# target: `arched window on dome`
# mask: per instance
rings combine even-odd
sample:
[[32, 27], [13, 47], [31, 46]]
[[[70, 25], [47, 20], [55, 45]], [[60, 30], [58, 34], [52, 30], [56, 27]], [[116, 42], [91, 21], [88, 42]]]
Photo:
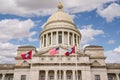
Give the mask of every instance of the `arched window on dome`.
[[58, 32], [58, 43], [61, 44], [62, 42], [62, 32]]

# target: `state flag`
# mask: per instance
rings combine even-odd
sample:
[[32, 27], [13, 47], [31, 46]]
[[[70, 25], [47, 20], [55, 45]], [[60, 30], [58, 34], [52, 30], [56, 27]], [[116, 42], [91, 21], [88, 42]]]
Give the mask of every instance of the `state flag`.
[[32, 57], [32, 50], [26, 53], [22, 53], [21, 56], [21, 58], [24, 60], [33, 58]]
[[75, 53], [75, 46], [71, 48], [65, 53], [66, 56], [70, 56], [68, 55]]

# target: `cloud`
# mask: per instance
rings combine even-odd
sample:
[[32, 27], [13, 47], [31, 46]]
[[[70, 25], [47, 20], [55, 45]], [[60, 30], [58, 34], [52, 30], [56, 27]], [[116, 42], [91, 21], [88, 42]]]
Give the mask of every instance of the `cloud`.
[[[41, 16], [49, 15], [53, 13], [53, 11], [54, 13], [58, 2], [59, 1], [53, 0], [33, 0], [35, 1], [31, 0], [0, 0], [1, 5], [0, 6], [0, 13], [3, 14], [12, 14], [22, 16], [34, 16], [34, 15], [38, 16], [42, 15]], [[96, 9], [105, 4], [106, 3], [113, 2], [116, 0], [85, 0], [87, 1], [81, 0], [70, 0], [72, 1], [66, 0], [61, 0], [61, 1], [63, 4], [65, 11], [68, 11], [70, 13], [76, 13], [80, 12], [91, 11]]]
[[115, 42], [115, 40], [110, 40], [109, 39], [108, 44], [114, 44]]
[[113, 51], [116, 53], [119, 53], [120, 55], [120, 45], [119, 47], [114, 49]]
[[15, 63], [15, 59], [14, 58], [17, 54], [16, 50], [17, 52], [17, 47], [20, 45], [15, 45], [8, 42], [2, 43], [0, 41], [0, 46], [1, 44], [0, 49], [0, 54], [1, 52], [0, 57], [0, 64], [3, 63], [1, 64], [6, 63]]
[[98, 12], [98, 14], [104, 18], [109, 22], [110, 22], [116, 18], [119, 18], [120, 16], [120, 5], [116, 3], [114, 3], [110, 4], [107, 8], [99, 8], [97, 12]]
[[105, 56], [107, 57], [106, 60], [107, 63], [120, 63], [120, 54], [116, 54], [119, 53], [120, 53], [120, 45], [119, 47], [114, 49], [114, 50], [105, 51]]
[[80, 31], [82, 35], [82, 39], [81, 43], [84, 44], [86, 44], [91, 41], [95, 40], [95, 38], [94, 37], [99, 35], [103, 35], [104, 33], [104, 31], [95, 29], [92, 28], [92, 25], [85, 25], [87, 26], [83, 26], [82, 30], [81, 28]]
[[21, 21], [17, 19], [4, 19], [6, 20], [1, 20], [0, 23], [0, 34], [1, 34], [0, 38], [0, 42], [6, 42], [13, 39], [19, 39], [20, 40], [26, 38], [30, 38], [37, 33], [34, 31], [30, 31], [34, 26], [35, 25], [33, 21], [29, 19], [27, 20]]

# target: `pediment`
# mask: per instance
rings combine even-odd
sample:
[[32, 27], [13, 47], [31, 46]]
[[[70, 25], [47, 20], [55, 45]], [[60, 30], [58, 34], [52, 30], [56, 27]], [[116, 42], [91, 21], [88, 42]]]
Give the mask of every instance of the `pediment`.
[[95, 61], [91, 64], [94, 66], [99, 66], [100, 64], [97, 60], [93, 60]]

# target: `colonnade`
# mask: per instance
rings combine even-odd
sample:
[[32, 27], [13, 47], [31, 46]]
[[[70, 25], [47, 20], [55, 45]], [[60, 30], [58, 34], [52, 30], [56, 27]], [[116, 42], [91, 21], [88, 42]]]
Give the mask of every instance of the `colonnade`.
[[6, 73], [2, 73], [0, 77], [0, 80], [6, 80], [13, 79], [13, 74], [11, 75], [10, 73], [10, 75]]
[[56, 31], [54, 32], [50, 32], [42, 34], [40, 38], [41, 39], [40, 42], [40, 46], [41, 48], [50, 46], [59, 44], [70, 45], [75, 45], [75, 43], [77, 47], [78, 46], [80, 45], [80, 38], [79, 34], [75, 33], [76, 32], [62, 31]]
[[[39, 80], [82, 80], [80, 79], [80, 71], [78, 71], [76, 72], [76, 70], [53, 70], [53, 79], [50, 79], [49, 73], [50, 71], [49, 70], [45, 70], [44, 74], [45, 76], [44, 76], [45, 77], [44, 79], [43, 78], [41, 79], [41, 76]], [[40, 74], [40, 76], [42, 75], [42, 72], [40, 71], [39, 75]], [[67, 77], [69, 75], [69, 77]], [[58, 78], [58, 76], [60, 77]], [[61, 75], [61, 78], [60, 78]], [[61, 71], [59, 72], [59, 71]], [[69, 71], [69, 72], [68, 72]], [[60, 75], [60, 76], [59, 76]]]

